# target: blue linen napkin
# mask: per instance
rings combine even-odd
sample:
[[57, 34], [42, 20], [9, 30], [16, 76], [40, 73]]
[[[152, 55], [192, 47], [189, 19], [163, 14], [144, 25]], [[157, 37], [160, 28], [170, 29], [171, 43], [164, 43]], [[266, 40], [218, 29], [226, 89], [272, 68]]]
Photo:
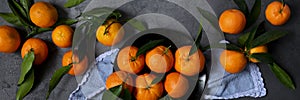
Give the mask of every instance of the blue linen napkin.
[[[204, 91], [204, 99], [230, 99], [248, 96], [251, 97], [261, 97], [266, 95], [266, 90], [264, 87], [263, 79], [259, 70], [258, 66], [255, 64], [248, 64], [248, 65], [243, 72], [236, 74], [230, 74], [225, 71], [217, 60], [216, 63], [211, 63], [210, 57], [215, 57], [215, 59], [218, 59], [222, 50], [220, 49], [216, 49], [207, 52], [204, 54], [211, 54], [208, 52], [212, 52], [212, 56], [207, 56], [207, 61], [208, 65], [211, 64], [211, 70], [209, 76], [207, 87]], [[93, 99], [102, 100], [102, 94], [105, 89], [105, 83], [107, 76], [111, 74], [113, 70], [113, 65], [114, 61], [119, 49], [113, 49], [102, 54], [96, 58], [95, 67], [90, 68], [84, 76], [82, 82], [78, 85], [77, 89], [72, 92], [69, 97], [69, 100], [84, 100]], [[201, 95], [203, 94], [198, 94]]]

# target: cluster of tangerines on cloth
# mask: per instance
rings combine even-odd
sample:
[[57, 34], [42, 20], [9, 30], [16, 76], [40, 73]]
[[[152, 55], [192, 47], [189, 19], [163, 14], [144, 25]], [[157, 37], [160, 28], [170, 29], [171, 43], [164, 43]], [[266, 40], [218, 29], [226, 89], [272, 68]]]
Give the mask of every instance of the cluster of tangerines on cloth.
[[[253, 27], [251, 31], [246, 33], [242, 35], [238, 38], [238, 46], [233, 43], [226, 43], [227, 47], [221, 54], [219, 59], [221, 64], [227, 72], [232, 73], [232, 74], [241, 72], [246, 66], [248, 61], [255, 63], [261, 62], [269, 65], [271, 69], [280, 81], [286, 86], [292, 89], [296, 89], [291, 79], [287, 73], [276, 64], [272, 57], [268, 52], [267, 43], [278, 39], [286, 35], [288, 33], [284, 31], [275, 30], [264, 32], [263, 23]], [[250, 27], [256, 21], [260, 14], [261, 0], [256, 0], [252, 9], [249, 13], [248, 8], [244, 0], [234, 0], [240, 9], [230, 9], [226, 10], [220, 15], [219, 20], [219, 26], [221, 30], [225, 33], [230, 34], [237, 34], [241, 33], [246, 28]], [[265, 11], [265, 16], [267, 21], [276, 26], [285, 24], [288, 20], [291, 12], [288, 5], [282, 1], [281, 2], [277, 1], [272, 1], [267, 7]]]
[[[39, 1], [41, 2], [35, 2], [32, 0], [22, 0], [18, 1], [14, 0], [7, 0], [7, 2], [12, 12], [13, 13], [0, 13], [1, 17], [8, 22], [16, 26], [23, 28], [27, 32], [19, 32], [22, 33], [27, 33], [25, 34], [20, 34], [14, 27], [6, 25], [0, 26], [0, 46], [3, 48], [0, 48], [0, 52], [5, 53], [12, 53], [17, 51], [22, 42], [24, 36], [25, 41], [21, 48], [21, 56], [23, 59], [20, 76], [18, 83], [19, 88], [16, 95], [16, 99], [18, 100], [22, 99], [29, 93], [33, 86], [34, 82], [34, 67], [40, 65], [47, 59], [48, 53], [48, 47], [45, 41], [37, 37], [32, 37], [35, 35], [44, 32], [53, 30], [52, 33], [52, 40], [55, 45], [61, 48], [67, 48], [72, 46], [73, 29], [69, 25], [73, 24], [78, 21], [74, 19], [63, 18], [59, 18], [57, 10], [53, 5], [47, 2]], [[72, 7], [80, 3], [69, 4], [73, 2], [67, 1], [66, 7]], [[77, 56], [73, 56], [73, 62], [77, 60], [77, 63], [79, 60]], [[63, 60], [63, 66], [67, 62], [67, 56]], [[74, 73], [71, 69], [70, 74], [74, 75]], [[69, 52], [64, 55], [68, 56]]]
[[[193, 46], [185, 46], [178, 48], [175, 53], [168, 48], [171, 48], [160, 45], [151, 49], [144, 54], [143, 53], [139, 53], [139, 49], [144, 49], [143, 46], [140, 48], [133, 46], [129, 46], [122, 48], [118, 54], [117, 59], [117, 65], [120, 70], [115, 72], [108, 77], [106, 81], [106, 88], [114, 92], [116, 88], [120, 88], [122, 92], [129, 91], [129, 94], [133, 94], [137, 100], [151, 100], [158, 99], [163, 97], [164, 89], [170, 97], [174, 98], [178, 98], [183, 97], [189, 88], [189, 82], [188, 77], [197, 75], [204, 69], [205, 59], [203, 54], [199, 49], [191, 55], [188, 54]], [[148, 71], [144, 71], [145, 69], [149, 69], [151, 73]], [[165, 80], [163, 74], [167, 74]], [[124, 95], [119, 95], [124, 98]], [[176, 70], [171, 70], [174, 68]], [[119, 96], [118, 94], [115, 95]], [[134, 76], [137, 75], [137, 77]]]

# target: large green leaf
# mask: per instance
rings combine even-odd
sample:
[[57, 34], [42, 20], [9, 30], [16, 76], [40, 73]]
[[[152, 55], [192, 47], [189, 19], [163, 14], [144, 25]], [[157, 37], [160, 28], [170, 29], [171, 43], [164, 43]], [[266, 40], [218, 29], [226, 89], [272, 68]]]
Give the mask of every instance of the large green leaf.
[[235, 3], [245, 15], [246, 17], [249, 13], [248, 6], [247, 5], [245, 1], [246, 0], [234, 0]]
[[281, 83], [285, 85], [287, 87], [291, 89], [295, 90], [295, 86], [292, 80], [288, 74], [280, 67], [275, 63], [271, 64], [268, 65], [271, 67], [272, 72], [276, 75], [277, 79], [279, 79]]
[[64, 5], [64, 7], [69, 8], [76, 6], [80, 4], [86, 0], [67, 0], [67, 1]]
[[250, 55], [250, 58], [254, 58], [258, 60], [260, 62], [267, 63], [265, 64], [270, 64], [274, 62], [274, 61], [271, 54], [267, 53], [254, 53]]
[[31, 49], [25, 56], [21, 65], [21, 72], [20, 77], [18, 83], [18, 85], [21, 85], [24, 81], [25, 80], [28, 73], [32, 68], [33, 63], [35, 58], [34, 53], [33, 49], [32, 51]]
[[47, 99], [54, 88], [55, 88], [60, 81], [63, 76], [67, 73], [69, 73], [67, 72], [71, 69], [72, 65], [73, 64], [70, 64], [67, 66], [62, 67], [55, 71], [51, 79], [49, 85], [49, 87], [46, 97]]
[[147, 51], [152, 49], [164, 41], [165, 40], [162, 39], [158, 40], [154, 40], [147, 43], [143, 45], [143, 46], [139, 48], [137, 52], [135, 57], [137, 57], [141, 55], [142, 54], [146, 53]]
[[12, 13], [0, 13], [0, 17], [1, 17], [6, 21], [9, 23], [13, 24], [17, 26], [23, 26], [23, 25], [17, 16], [16, 16]]
[[123, 86], [121, 85], [117, 85], [119, 86], [114, 86], [116, 87], [111, 88], [108, 90], [104, 91], [102, 98], [102, 100], [114, 100], [118, 99], [118, 95], [119, 97], [122, 91]]
[[22, 7], [14, 0], [7, 0], [9, 6], [15, 16], [17, 16], [21, 23], [26, 26], [30, 26], [30, 25], [26, 20], [25, 15], [26, 17], [26, 13]]
[[22, 100], [23, 98], [24, 97], [29, 93], [33, 86], [34, 82], [34, 71], [35, 70], [31, 69], [28, 74], [26, 78], [22, 84], [20, 85], [16, 95], [16, 100]]
[[201, 24], [199, 24], [199, 27], [197, 36], [195, 41], [192, 46], [192, 47], [189, 52], [189, 56], [190, 56], [196, 52], [200, 47], [200, 43], [202, 36], [202, 29], [203, 29]]
[[272, 30], [274, 31], [269, 31], [265, 33], [264, 33], [255, 39], [253, 40], [252, 45], [250, 48], [253, 48], [259, 46], [264, 45], [268, 43], [278, 39], [286, 35], [288, 32], [284, 31]]
[[26, 13], [26, 18], [27, 16], [28, 21], [30, 21], [29, 12], [30, 8], [34, 2], [33, 0], [20, 0], [20, 2], [24, 9]]
[[138, 20], [134, 19], [132, 19], [128, 21], [129, 25], [130, 25], [136, 29], [140, 31], [142, 31], [146, 30], [146, 28], [142, 22]]
[[246, 28], [251, 26], [251, 25], [255, 23], [259, 16], [261, 11], [261, 0], [255, 0], [255, 2], [252, 8], [250, 13], [247, 17], [247, 21]]

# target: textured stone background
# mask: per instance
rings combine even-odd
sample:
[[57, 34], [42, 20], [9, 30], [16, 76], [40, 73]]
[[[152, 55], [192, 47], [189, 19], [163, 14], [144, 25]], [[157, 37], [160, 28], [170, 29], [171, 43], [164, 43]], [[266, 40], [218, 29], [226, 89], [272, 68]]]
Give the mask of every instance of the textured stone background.
[[[285, 0], [292, 10], [292, 16], [289, 21], [285, 25], [277, 27], [273, 26], [266, 22], [266, 30], [279, 29], [290, 31], [286, 37], [274, 42], [269, 45], [269, 52], [274, 55], [275, 59], [285, 70], [289, 72], [295, 82], [297, 88], [300, 84], [300, 78], [299, 67], [300, 63], [298, 59], [297, 59], [300, 55], [297, 51], [300, 51], [299, 43], [300, 43], [299, 35], [300, 28], [298, 28], [300, 25], [300, 11], [299, 13], [300, 7], [296, 5], [300, 3], [300, 1], [296, 0]], [[51, 40], [51, 32], [47, 32], [34, 36], [45, 40], [49, 48], [49, 55], [46, 62], [36, 68], [36, 76], [37, 80], [31, 92], [23, 99], [30, 100], [41, 100], [45, 99], [45, 95], [47, 91], [48, 87], [48, 83], [53, 73], [57, 68], [61, 67], [61, 60], [63, 53], [71, 48], [61, 49], [54, 45]], [[20, 54], [20, 47], [17, 52], [10, 54], [6, 54], [0, 53], [0, 100], [8, 100], [15, 99], [15, 94], [17, 90], [17, 82], [19, 77], [20, 71], [20, 67], [22, 60]], [[263, 77], [264, 77], [266, 87], [268, 92], [267, 96], [259, 99], [265, 99], [269, 100], [278, 99], [295, 99], [300, 98], [300, 89], [298, 88], [293, 91], [288, 89], [281, 84], [272, 73], [268, 66], [263, 64], [260, 64]], [[127, 16], [133, 16], [138, 13], [144, 13], [148, 11], [157, 11], [162, 13], [166, 13], [171, 16], [175, 16], [191, 31], [195, 33], [197, 30], [197, 24], [194, 20], [185, 14], [177, 14], [182, 11], [172, 10], [175, 5], [164, 4], [160, 4], [158, 7], [167, 8], [165, 9], [157, 9], [157, 7], [151, 7], [152, 6], [158, 6], [156, 5], [151, 5], [151, 2], [157, 2], [162, 0], [148, 0], [132, 5], [138, 8], [145, 8], [144, 10], [134, 11], [123, 9]], [[49, 99], [66, 100], [71, 92], [76, 88], [77, 84], [75, 77], [66, 74], [58, 85], [50, 97]], [[73, 18], [79, 15], [83, 11], [85, 6], [89, 3], [90, 0], [86, 0], [83, 4], [73, 8], [64, 8], [63, 5], [66, 0], [34, 0], [37, 1], [47, 1], [53, 4], [58, 10], [60, 15], [69, 17]], [[222, 11], [226, 9], [232, 8], [236, 8], [232, 0], [208, 0], [218, 17]], [[6, 0], [3, 0], [0, 6], [0, 12], [10, 12]], [[105, 51], [111, 49], [102, 45], [98, 43], [96, 44], [97, 50], [97, 55]], [[262, 13], [260, 17], [260, 21], [264, 19], [264, 14], [263, 12], [267, 4], [274, 0], [262, 0]], [[226, 35], [226, 38], [233, 41], [236, 41], [236, 37], [240, 35]], [[8, 24], [0, 17], [0, 25], [4, 25]], [[253, 0], [250, 0], [246, 3], [253, 4]], [[253, 99], [251, 98], [241, 98], [244, 99]], [[22, 33], [22, 30], [17, 30], [21, 33]]]

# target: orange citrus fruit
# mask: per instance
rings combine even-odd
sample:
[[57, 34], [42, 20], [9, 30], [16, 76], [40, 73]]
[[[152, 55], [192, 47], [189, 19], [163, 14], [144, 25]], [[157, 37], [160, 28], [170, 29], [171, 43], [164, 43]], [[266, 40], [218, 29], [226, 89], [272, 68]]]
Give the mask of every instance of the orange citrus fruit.
[[12, 27], [5, 25], [1, 26], [0, 27], [0, 52], [6, 53], [10, 53], [15, 52], [18, 48], [20, 44], [21, 41], [20, 36], [16, 29], [15, 29]]
[[[265, 46], [260, 46], [250, 49], [250, 55], [254, 53], [266, 53], [268, 50], [269, 49]], [[254, 58], [250, 58], [250, 61], [254, 63], [258, 63], [259, 61], [258, 60]]]
[[154, 79], [156, 79], [156, 76], [155, 75], [146, 73], [147, 74], [139, 75], [136, 79], [136, 85], [135, 83], [136, 87], [135, 92], [134, 94], [137, 100], [158, 100], [162, 95], [164, 90], [163, 88], [163, 84], [164, 83], [160, 82], [153, 84], [151, 84]]
[[150, 51], [146, 53], [146, 64], [149, 68], [151, 70], [158, 73], [163, 73], [167, 72], [173, 67], [174, 63], [174, 58], [171, 50], [170, 49], [163, 46], [158, 46], [156, 47]]
[[265, 11], [265, 15], [267, 20], [273, 25], [282, 25], [287, 22], [290, 17], [291, 12], [289, 6], [286, 4], [283, 5], [281, 2], [277, 1], [274, 1], [268, 5]]
[[189, 88], [189, 83], [187, 79], [182, 75], [177, 72], [173, 72], [169, 74], [166, 77], [164, 85], [165, 89], [169, 96], [173, 97], [174, 98], [179, 98], [185, 95]]
[[144, 67], [145, 63], [145, 60], [144, 55], [141, 55], [137, 57], [136, 58], [136, 54], [138, 50], [138, 48], [133, 46], [128, 46], [124, 48], [120, 50], [120, 51], [117, 57], [117, 64], [120, 70], [125, 71], [131, 73], [137, 73], [141, 71]]
[[131, 93], [133, 89], [132, 85], [133, 87], [133, 80], [130, 74], [126, 72], [122, 71], [117, 71], [111, 74], [111, 75], [107, 77], [106, 84], [106, 89], [109, 90], [111, 88], [121, 85], [123, 86], [123, 89], [129, 89], [129, 90]]
[[46, 44], [43, 40], [36, 38], [31, 38], [27, 40], [23, 45], [21, 51], [21, 55], [23, 59], [27, 53], [31, 50], [33, 50], [35, 58], [34, 63], [34, 64], [38, 65], [43, 63], [46, 59], [48, 55], [48, 48]]
[[241, 72], [246, 66], [247, 62], [247, 60], [244, 54], [240, 52], [236, 51], [229, 50], [225, 50], [221, 53], [220, 58], [220, 62], [223, 67], [227, 72], [232, 73], [232, 74]]
[[58, 26], [53, 30], [52, 35], [52, 40], [55, 45], [62, 48], [70, 47], [72, 45], [72, 41], [73, 33], [74, 32], [72, 28], [70, 26], [66, 25], [60, 25]]
[[225, 10], [221, 15], [219, 19], [219, 25], [222, 31], [229, 34], [237, 34], [241, 32], [242, 32], [245, 27], [246, 23], [246, 18], [244, 14], [239, 10], [235, 9], [227, 9], [229, 10]]
[[38, 26], [43, 28], [47, 28], [50, 27], [55, 24], [58, 18], [58, 14], [56, 8], [49, 3], [47, 2], [39, 1], [41, 2], [37, 2], [32, 5], [29, 12], [30, 18], [33, 23]]
[[[63, 56], [62, 61], [62, 66], [66, 66], [72, 63], [73, 63], [70, 70], [69, 70], [68, 74], [73, 75], [73, 76], [76, 75], [80, 75], [85, 72], [88, 65], [87, 64], [87, 57], [84, 57], [82, 61], [79, 61], [78, 57], [74, 55], [74, 57], [72, 51], [73, 50], [71, 50], [67, 51]], [[75, 64], [75, 68], [73, 65]], [[74, 59], [74, 60], [72, 59], [73, 57]], [[80, 63], [75, 63], [77, 62], [78, 62]], [[74, 63], [72, 62], [75, 61]]]
[[178, 48], [175, 54], [175, 67], [176, 71], [180, 72], [180, 73], [188, 76], [192, 76], [197, 74], [201, 72], [204, 68], [205, 62], [205, 58], [202, 52], [198, 49], [198, 51], [193, 54], [190, 56], [189, 57], [189, 52], [192, 46], [185, 46]]
[[96, 37], [99, 42], [106, 46], [111, 46], [116, 44], [120, 42], [122, 39], [124, 35], [124, 30], [121, 24], [117, 22], [113, 19], [112, 19], [110, 20], [109, 20], [104, 24], [98, 27], [96, 34]]

